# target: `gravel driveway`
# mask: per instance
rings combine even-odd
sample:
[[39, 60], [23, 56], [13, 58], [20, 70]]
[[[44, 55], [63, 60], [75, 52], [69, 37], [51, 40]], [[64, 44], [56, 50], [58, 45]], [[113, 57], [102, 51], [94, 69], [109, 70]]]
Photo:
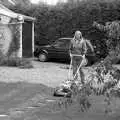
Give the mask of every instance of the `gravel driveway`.
[[5, 82], [16, 82], [21, 81], [33, 83], [41, 83], [48, 86], [53, 87], [54, 87], [61, 83], [62, 81], [67, 79], [68, 77], [68, 69], [66, 69], [67, 66], [67, 68], [70, 66], [66, 64], [57, 63], [53, 63], [49, 62], [44, 63], [37, 61], [33, 61], [33, 64], [34, 68], [28, 69], [22, 69], [14, 67], [0, 67], [0, 81]]

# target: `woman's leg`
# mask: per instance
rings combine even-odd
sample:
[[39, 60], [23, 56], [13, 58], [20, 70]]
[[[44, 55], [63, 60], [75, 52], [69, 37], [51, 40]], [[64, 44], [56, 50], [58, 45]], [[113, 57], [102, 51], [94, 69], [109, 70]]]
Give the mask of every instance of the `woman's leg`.
[[[75, 76], [74, 80], [78, 80], [78, 73], [76, 73], [80, 65], [80, 66], [83, 58], [81, 56], [80, 57], [73, 57], [73, 59], [72, 59], [72, 66], [73, 66], [73, 78]], [[79, 75], [80, 75], [80, 81], [81, 83], [84, 84], [84, 80], [85, 80], [85, 75], [84, 75], [84, 72], [83, 73], [82, 66], [80, 68], [78, 72], [79, 72]], [[76, 75], [76, 76], [75, 75]]]
[[81, 66], [79, 69], [78, 73], [79, 71], [79, 73], [80, 81], [79, 79], [80, 83], [84, 84], [84, 80], [85, 76], [83, 71], [82, 68], [84, 66], [81, 65], [83, 58], [82, 59], [81, 55], [77, 61], [78, 66], [77, 64], [78, 67]]
[[84, 72], [83, 71], [81, 67], [79, 71], [81, 80], [80, 82], [83, 84], [84, 84], [85, 78]]
[[[77, 80], [78, 76], [78, 74], [76, 74], [77, 70], [78, 67], [77, 62], [74, 56], [72, 59], [72, 63], [73, 75], [73, 79], [76, 80]], [[75, 77], [75, 78], [74, 79], [74, 77]]]

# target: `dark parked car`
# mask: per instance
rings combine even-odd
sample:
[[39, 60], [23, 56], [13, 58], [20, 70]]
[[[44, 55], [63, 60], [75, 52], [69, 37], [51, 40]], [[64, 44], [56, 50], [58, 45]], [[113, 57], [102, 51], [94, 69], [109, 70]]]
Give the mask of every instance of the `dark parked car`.
[[[36, 48], [34, 53], [35, 57], [36, 57], [42, 62], [48, 61], [48, 60], [52, 58], [54, 59], [63, 60], [70, 61], [69, 50], [69, 48], [70, 42], [72, 38], [61, 38], [57, 40], [52, 44], [43, 46], [40, 46]], [[95, 61], [95, 54], [94, 54], [90, 56], [86, 56], [88, 59], [88, 64], [93, 64]]]

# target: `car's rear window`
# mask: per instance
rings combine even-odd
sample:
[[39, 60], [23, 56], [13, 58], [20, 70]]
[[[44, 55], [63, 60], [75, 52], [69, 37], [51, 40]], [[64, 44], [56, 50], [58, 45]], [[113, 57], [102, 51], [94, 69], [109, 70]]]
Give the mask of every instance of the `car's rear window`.
[[70, 43], [71, 40], [69, 39], [58, 39], [60, 40], [56, 41], [56, 44], [59, 44], [60, 47], [67, 49], [69, 49]]

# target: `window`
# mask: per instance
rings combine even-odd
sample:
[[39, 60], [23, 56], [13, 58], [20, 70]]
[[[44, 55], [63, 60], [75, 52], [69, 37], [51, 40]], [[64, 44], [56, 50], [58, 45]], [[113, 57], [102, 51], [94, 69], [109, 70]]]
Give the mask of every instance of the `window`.
[[55, 47], [60, 48], [65, 48], [65, 41], [61, 40], [59, 40], [55, 42], [54, 45]]
[[54, 46], [58, 48], [69, 49], [70, 41], [69, 39], [59, 39], [61, 40], [57, 40], [54, 44]]

